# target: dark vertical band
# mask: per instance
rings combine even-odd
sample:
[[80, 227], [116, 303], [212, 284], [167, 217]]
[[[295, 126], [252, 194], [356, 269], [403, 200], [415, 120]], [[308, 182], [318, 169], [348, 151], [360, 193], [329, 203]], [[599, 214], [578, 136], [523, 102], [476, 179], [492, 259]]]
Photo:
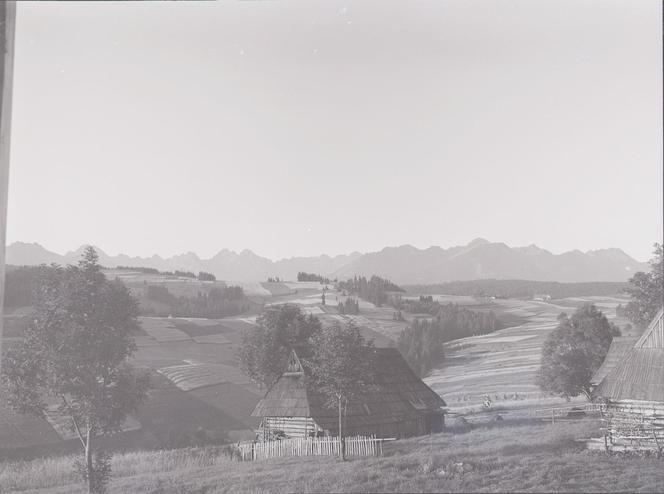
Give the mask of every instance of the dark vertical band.
[[12, 99], [12, 87], [14, 52], [16, 5], [15, 1], [0, 2], [0, 54], [1, 58], [0, 63], [0, 357], [2, 352], [3, 317], [2, 319], [5, 282], [5, 265], [6, 229], [8, 194], [8, 185]]

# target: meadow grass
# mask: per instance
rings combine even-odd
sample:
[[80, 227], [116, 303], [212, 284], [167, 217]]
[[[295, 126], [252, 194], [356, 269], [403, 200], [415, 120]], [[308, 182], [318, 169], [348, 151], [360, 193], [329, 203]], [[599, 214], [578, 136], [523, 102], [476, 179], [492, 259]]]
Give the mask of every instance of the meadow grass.
[[[465, 430], [448, 431], [440, 434], [391, 442], [383, 457], [354, 457], [345, 462], [329, 457], [285, 458], [243, 463], [230, 460], [218, 447], [118, 454], [113, 458], [113, 480], [109, 490], [114, 493], [156, 493], [299, 492], [645, 492], [664, 492], [664, 461], [659, 459], [614, 455], [586, 451], [582, 443], [574, 440], [597, 432], [598, 423], [592, 420], [546, 424], [524, 420], [511, 422], [506, 420]], [[83, 493], [84, 489], [71, 469], [72, 456], [12, 463], [0, 463], [0, 492]]]

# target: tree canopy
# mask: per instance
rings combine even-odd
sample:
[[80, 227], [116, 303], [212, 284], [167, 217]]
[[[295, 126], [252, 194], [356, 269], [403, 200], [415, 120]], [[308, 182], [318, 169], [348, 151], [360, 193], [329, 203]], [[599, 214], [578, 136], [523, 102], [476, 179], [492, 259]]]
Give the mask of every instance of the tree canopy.
[[356, 397], [372, 380], [370, 362], [365, 356], [364, 352], [374, 344], [367, 342], [361, 334], [359, 328], [351, 322], [344, 326], [337, 324], [323, 328], [312, 337], [313, 351], [310, 361], [304, 361], [309, 368], [311, 377], [326, 399], [326, 407], [337, 407], [338, 417], [339, 435], [342, 439], [341, 456], [345, 455], [344, 449], [342, 420], [349, 401]]
[[239, 354], [241, 370], [261, 386], [267, 387], [276, 381], [283, 371], [291, 350], [295, 350], [300, 357], [307, 358], [312, 354], [312, 337], [321, 330], [321, 323], [314, 315], [304, 315], [298, 305], [285, 304], [266, 308], [257, 319], [257, 327], [245, 334]]
[[48, 268], [45, 266], [22, 266], [12, 269], [8, 269], [5, 275], [5, 282], [4, 303], [5, 307], [25, 307], [31, 305], [33, 298], [33, 292], [37, 281], [43, 271]]
[[48, 405], [57, 404], [58, 412], [70, 418], [72, 431], [76, 433], [85, 451], [83, 474], [88, 482], [89, 492], [102, 492], [110, 463], [107, 456], [98, 455], [93, 463], [93, 441], [97, 435], [119, 431], [128, 414], [135, 410], [145, 398], [149, 384], [147, 373], [134, 371], [128, 363], [136, 348], [132, 334], [137, 327], [137, 304], [125, 286], [118, 282], [109, 282], [101, 272], [96, 252], [90, 246], [77, 266], [43, 268], [35, 292], [34, 313], [20, 343], [8, 349], [3, 362], [3, 383], [8, 391], [7, 401], [16, 411], [43, 417]]
[[[239, 286], [220, 286], [211, 288], [207, 290], [199, 290], [196, 296], [173, 295], [165, 285], [150, 284], [146, 286], [145, 294], [141, 300], [142, 304], [141, 311], [143, 315], [157, 315], [179, 317], [188, 317], [219, 318], [238, 315], [247, 310], [250, 305], [250, 301], [245, 296], [243, 289]], [[150, 302], [157, 302], [157, 305]]]
[[625, 291], [630, 294], [632, 300], [626, 305], [624, 313], [631, 322], [641, 327], [645, 327], [650, 323], [664, 303], [664, 260], [662, 244], [655, 243], [654, 257], [650, 261], [651, 271], [648, 273], [642, 272], [638, 272], [629, 280], [630, 285]]
[[614, 336], [620, 336], [619, 328], [607, 320], [605, 315], [592, 304], [584, 304], [570, 317], [564, 312], [558, 317], [559, 324], [548, 336], [543, 345], [540, 370], [536, 382], [544, 391], [567, 398], [574, 397], [582, 393], [591, 399], [591, 380], [593, 375], [603, 362]]

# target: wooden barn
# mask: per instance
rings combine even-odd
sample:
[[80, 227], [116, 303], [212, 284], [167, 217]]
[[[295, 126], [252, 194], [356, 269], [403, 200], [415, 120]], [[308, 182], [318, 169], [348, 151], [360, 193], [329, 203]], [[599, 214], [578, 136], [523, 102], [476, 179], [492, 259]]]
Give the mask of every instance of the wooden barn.
[[664, 331], [663, 313], [661, 309], [643, 334], [630, 348], [624, 348], [627, 344], [626, 339], [613, 344], [605, 362], [608, 365], [600, 367], [593, 380], [599, 382], [593, 394], [605, 403], [603, 414], [605, 428], [604, 447], [609, 451], [652, 450], [661, 453], [664, 446]]
[[[407, 437], [443, 431], [445, 401], [415, 375], [396, 348], [373, 348], [367, 350], [366, 357], [371, 363], [373, 378], [370, 388], [359, 397], [348, 404], [343, 435], [375, 435], [379, 437]], [[266, 440], [277, 437], [301, 437], [338, 435], [338, 413], [336, 408], [325, 408], [325, 397], [315, 389], [296, 354], [292, 352], [284, 372], [254, 409], [252, 416], [263, 418], [258, 433], [259, 439]]]

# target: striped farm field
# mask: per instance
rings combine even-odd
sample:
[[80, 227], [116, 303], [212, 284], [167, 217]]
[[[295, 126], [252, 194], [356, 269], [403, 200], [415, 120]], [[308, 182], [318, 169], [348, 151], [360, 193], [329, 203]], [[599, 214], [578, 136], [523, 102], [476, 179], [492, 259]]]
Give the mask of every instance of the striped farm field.
[[493, 406], [508, 407], [558, 403], [563, 400], [544, 395], [534, 381], [540, 365], [541, 348], [546, 336], [557, 326], [557, 318], [561, 312], [572, 313], [579, 306], [587, 302], [595, 303], [610, 319], [620, 324], [614, 310], [621, 299], [624, 306], [625, 299], [613, 297], [587, 297], [546, 302], [501, 299], [495, 300], [497, 316], [507, 313], [521, 318], [521, 323], [489, 334], [456, 340], [447, 344], [444, 363], [425, 377], [424, 381], [445, 399], [450, 409], [459, 411], [480, 410], [486, 396], [490, 397]]
[[250, 384], [250, 380], [235, 366], [216, 363], [185, 362], [184, 364], [159, 368], [157, 371], [166, 377], [178, 387], [184, 391], [188, 391], [202, 387], [207, 386], [230, 382], [241, 384]]
[[260, 285], [269, 292], [272, 296], [276, 296], [289, 295], [295, 293], [296, 290], [287, 286], [285, 283], [279, 282], [264, 282]]
[[150, 317], [140, 317], [139, 319], [142, 329], [151, 337], [159, 342], [172, 342], [176, 341], [189, 340], [190, 336], [186, 333], [176, 328], [173, 323], [168, 318]]

